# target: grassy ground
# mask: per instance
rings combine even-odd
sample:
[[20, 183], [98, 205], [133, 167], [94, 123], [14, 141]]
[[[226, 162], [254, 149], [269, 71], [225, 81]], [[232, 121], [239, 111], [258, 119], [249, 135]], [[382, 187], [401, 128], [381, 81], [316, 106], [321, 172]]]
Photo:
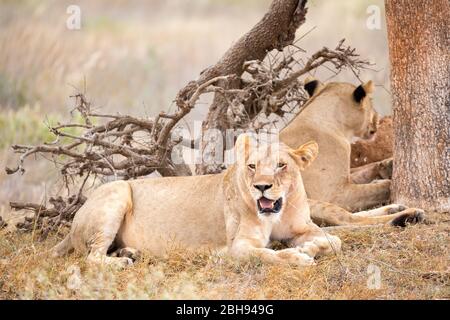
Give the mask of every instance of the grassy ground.
[[[51, 194], [56, 170], [45, 160], [27, 161], [25, 175], [7, 176], [2, 168], [15, 165], [17, 159], [6, 147], [14, 143], [32, 144], [53, 140], [46, 130], [45, 121], [65, 121], [73, 104], [68, 96], [79, 90], [86, 90], [94, 105], [108, 111], [152, 116], [161, 110], [167, 110], [179, 89], [219, 58], [228, 47], [263, 15], [270, 1], [266, 0], [185, 0], [121, 1], [115, 0], [77, 1], [82, 11], [82, 29], [75, 32], [64, 27], [67, 17], [66, 9], [73, 1], [0, 1], [0, 130], [0, 217], [11, 218], [8, 201], [40, 202], [45, 194]], [[19, 235], [0, 231], [0, 299], [11, 298], [341, 298], [361, 299], [370, 298], [450, 298], [448, 268], [449, 216], [434, 217], [438, 224], [413, 226], [404, 230], [392, 228], [339, 232], [344, 242], [342, 255], [320, 259], [316, 267], [298, 268], [263, 265], [257, 261], [241, 264], [203, 252], [174, 252], [166, 259], [145, 258], [130, 269], [120, 271], [88, 269], [82, 257], [74, 255], [63, 259], [52, 259], [45, 253], [58, 239], [36, 242], [32, 235]], [[390, 111], [389, 93], [380, 86], [388, 87], [388, 60], [385, 22], [380, 30], [370, 30], [365, 26], [367, 5], [377, 4], [383, 12], [383, 0], [340, 1], [310, 0], [307, 21], [298, 32], [298, 36], [318, 27], [299, 43], [309, 54], [324, 46], [334, 47], [339, 39], [345, 38], [366, 58], [377, 63], [377, 72], [365, 71], [361, 76], [363, 80], [374, 79], [378, 86], [374, 100], [377, 110], [384, 114]], [[202, 119], [207, 111], [202, 102], [186, 120]], [[352, 72], [345, 72], [334, 80], [357, 82]], [[381, 285], [378, 290], [369, 285], [378, 269], [380, 273]], [[325, 68], [316, 74], [323, 81], [331, 75]], [[335, 16], [342, 17], [337, 24]]]
[[433, 224], [410, 226], [404, 229], [389, 227], [334, 232], [343, 239], [343, 252], [337, 256], [320, 258], [316, 266], [302, 268], [286, 266], [267, 265], [255, 260], [244, 263], [238, 263], [229, 258], [206, 252], [171, 252], [168, 257], [160, 258], [145, 256], [129, 269], [119, 271], [104, 267], [91, 267], [86, 264], [84, 257], [74, 254], [64, 258], [53, 259], [45, 252], [58, 241], [55, 237], [39, 243], [33, 240], [33, 235], [20, 235], [3, 232], [0, 236], [0, 299], [142, 299], [325, 299], [450, 299], [449, 247], [450, 214], [429, 214]]

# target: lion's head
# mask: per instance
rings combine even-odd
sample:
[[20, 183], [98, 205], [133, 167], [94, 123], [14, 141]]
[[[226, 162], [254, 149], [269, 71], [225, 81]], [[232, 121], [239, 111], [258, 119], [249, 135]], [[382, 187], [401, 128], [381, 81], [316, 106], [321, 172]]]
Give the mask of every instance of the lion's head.
[[377, 130], [379, 119], [377, 112], [374, 110], [371, 98], [374, 91], [374, 85], [371, 80], [362, 85], [356, 86], [348, 83], [336, 82], [325, 84], [320, 83], [317, 79], [309, 78], [304, 82], [304, 87], [312, 99], [318, 95], [330, 97], [330, 103], [339, 104], [339, 113], [332, 116], [344, 125], [346, 130], [352, 131], [354, 136], [359, 138], [368, 139], [372, 138]]
[[241, 191], [246, 199], [247, 205], [252, 206], [260, 217], [265, 216], [280, 215], [287, 204], [290, 196], [297, 195], [304, 191], [300, 170], [304, 170], [316, 157], [318, 153], [318, 146], [316, 142], [311, 141], [301, 146], [297, 149], [292, 149], [281, 143], [271, 143], [259, 142], [253, 137], [247, 134], [243, 134], [238, 137], [235, 148], [237, 157], [236, 168]]

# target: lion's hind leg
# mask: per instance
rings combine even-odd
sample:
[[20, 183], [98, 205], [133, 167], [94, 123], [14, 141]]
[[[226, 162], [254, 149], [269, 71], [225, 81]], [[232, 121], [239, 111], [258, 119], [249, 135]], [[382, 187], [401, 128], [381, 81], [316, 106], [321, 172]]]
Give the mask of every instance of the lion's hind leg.
[[424, 214], [423, 210], [412, 208], [407, 209], [403, 206], [399, 205], [392, 205], [371, 210], [352, 214], [352, 213], [340, 207], [333, 204], [312, 200], [308, 200], [310, 205], [312, 219], [318, 226], [360, 226], [386, 224], [390, 224], [396, 226], [405, 226], [408, 224], [418, 223], [424, 221]]
[[65, 255], [73, 251], [74, 247], [73, 247], [70, 234], [68, 234], [62, 241], [52, 248], [52, 253], [54, 257], [60, 257]]
[[392, 158], [372, 163], [359, 167], [351, 168], [351, 178], [353, 183], [360, 184], [366, 184], [370, 183], [374, 180], [379, 179], [391, 179], [392, 175]]
[[357, 212], [352, 214], [355, 216], [368, 217], [382, 216], [385, 215], [390, 215], [396, 213], [401, 212], [407, 209], [407, 207], [399, 204], [390, 204], [392, 205], [388, 205], [380, 207], [375, 209]]
[[79, 252], [88, 252], [87, 262], [106, 264], [122, 267], [132, 264], [133, 260], [127, 257], [111, 257], [107, 255], [109, 249], [114, 242], [117, 234], [125, 219], [126, 215], [132, 213], [132, 191], [130, 185], [124, 181], [115, 181], [101, 186], [92, 194], [83, 206], [79, 209], [74, 218], [70, 232], [62, 242], [54, 248], [54, 255], [61, 255], [66, 253], [73, 248]]
[[118, 232], [124, 221], [126, 215], [132, 212], [132, 191], [130, 185], [124, 181], [119, 181], [105, 185], [97, 197], [97, 201], [94, 202], [95, 206], [90, 209], [96, 214], [85, 224], [85, 235], [87, 229], [89, 234], [87, 239], [83, 239], [87, 242], [88, 252], [88, 262], [105, 264], [120, 267], [124, 267], [132, 264], [133, 260], [127, 256], [119, 257], [115, 257], [107, 256], [108, 250], [111, 246], [116, 238]]
[[385, 206], [370, 210], [353, 213], [352, 215], [357, 217], [368, 218], [368, 224], [379, 223], [388, 223], [394, 226], [404, 227], [408, 224], [414, 224], [419, 223], [424, 221], [424, 211], [420, 209], [414, 208], [408, 208], [402, 205], [398, 204], [392, 204]]

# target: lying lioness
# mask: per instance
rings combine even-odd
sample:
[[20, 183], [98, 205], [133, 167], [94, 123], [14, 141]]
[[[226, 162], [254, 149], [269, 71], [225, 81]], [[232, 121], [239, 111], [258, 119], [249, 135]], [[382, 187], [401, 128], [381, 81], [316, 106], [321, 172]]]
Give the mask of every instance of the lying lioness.
[[[231, 255], [237, 258], [256, 256], [267, 262], [283, 262], [301, 265], [308, 265], [314, 263], [314, 257], [340, 251], [341, 242], [338, 237], [327, 234], [310, 220], [310, 210], [300, 171], [305, 169], [318, 155], [318, 145], [314, 142], [309, 142], [296, 149], [292, 149], [283, 144], [258, 144], [249, 135], [240, 135], [235, 147], [237, 162], [221, 174], [189, 177], [175, 177], [112, 182], [99, 187], [76, 214], [70, 232], [64, 240], [54, 248], [56, 255], [62, 255], [74, 249], [88, 253], [88, 261], [125, 265], [133, 262], [130, 258], [122, 256], [116, 257], [106, 256], [113, 243], [120, 253], [128, 254], [134, 250], [147, 251], [156, 255], [161, 255], [174, 245], [189, 248], [207, 247], [212, 248], [226, 248]], [[366, 224], [402, 220], [406, 217], [414, 216], [414, 212], [395, 213], [388, 216], [378, 216], [386, 209], [379, 209], [359, 215], [353, 215], [342, 209], [329, 204], [322, 204], [315, 202], [314, 206], [319, 218], [326, 220], [347, 219], [349, 223]], [[279, 240], [287, 243], [290, 248], [276, 251], [267, 248], [270, 240]]]
[[[55, 249], [56, 255], [62, 255], [73, 249], [88, 252], [88, 260], [123, 265], [133, 262], [127, 257], [107, 257], [107, 252], [113, 243], [120, 248], [128, 248], [160, 255], [172, 246], [221, 248], [226, 246], [231, 255], [238, 258], [256, 256], [267, 262], [284, 262], [299, 265], [311, 265], [316, 255], [339, 251], [341, 243], [338, 237], [326, 234], [311, 221], [308, 204], [299, 168], [303, 169], [313, 161], [318, 152], [317, 143], [309, 142], [294, 150], [280, 144], [261, 144], [257, 147], [252, 143], [253, 139], [247, 135], [241, 135], [236, 143], [237, 163], [221, 174], [190, 177], [178, 177], [112, 182], [99, 187], [76, 214], [69, 234]], [[271, 239], [287, 241], [292, 248], [276, 251], [266, 248]]]

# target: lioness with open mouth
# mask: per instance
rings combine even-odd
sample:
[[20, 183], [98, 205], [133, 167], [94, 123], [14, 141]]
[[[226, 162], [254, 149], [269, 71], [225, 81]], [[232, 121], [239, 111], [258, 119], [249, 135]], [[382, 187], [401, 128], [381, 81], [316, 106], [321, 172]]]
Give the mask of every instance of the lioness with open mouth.
[[[129, 252], [133, 250], [146, 251], [156, 255], [161, 255], [174, 245], [190, 248], [226, 248], [231, 255], [237, 258], [256, 256], [265, 262], [310, 265], [314, 263], [314, 257], [339, 251], [342, 244], [338, 237], [327, 234], [311, 221], [309, 207], [300, 172], [308, 166], [318, 155], [318, 145], [314, 142], [309, 142], [294, 150], [283, 144], [275, 143], [271, 144], [257, 143], [255, 139], [245, 134], [239, 137], [235, 147], [237, 162], [221, 174], [189, 177], [174, 177], [112, 182], [99, 187], [76, 214], [70, 232], [62, 242], [54, 248], [56, 255], [62, 255], [74, 249], [88, 254], [88, 260], [123, 266], [132, 263], [131, 259], [121, 254], [117, 257], [108, 256], [107, 252], [114, 245], [121, 252]], [[284, 241], [290, 248], [276, 251], [266, 248], [271, 240]]]

